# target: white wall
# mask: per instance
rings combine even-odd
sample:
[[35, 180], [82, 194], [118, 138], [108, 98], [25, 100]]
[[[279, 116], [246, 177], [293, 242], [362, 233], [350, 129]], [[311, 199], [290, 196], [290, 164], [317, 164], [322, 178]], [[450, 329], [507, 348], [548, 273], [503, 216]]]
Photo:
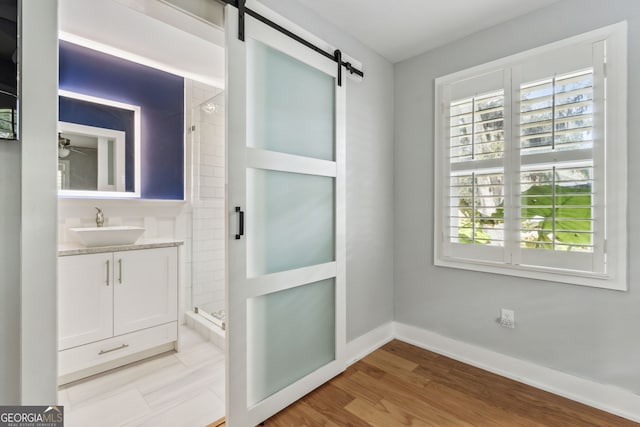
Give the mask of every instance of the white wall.
[[347, 284], [347, 340], [350, 341], [393, 319], [393, 202], [393, 67], [389, 62], [350, 36], [339, 30], [293, 0], [263, 0], [265, 5], [324, 40], [334, 45], [363, 64], [365, 77], [360, 84], [347, 79]]
[[27, 404], [51, 404], [56, 402], [57, 345], [56, 340], [56, 259], [55, 255], [56, 233], [56, 166], [55, 162], [57, 117], [57, 0], [52, 0], [45, 3], [21, 2], [20, 109], [21, 134], [19, 142], [0, 142], [0, 381], [0, 405]]
[[57, 0], [44, 2], [21, 1], [21, 10], [20, 110], [21, 134], [20, 138], [21, 154], [21, 197], [20, 246], [12, 249], [20, 252], [20, 300], [10, 301], [21, 309], [20, 350], [20, 383], [12, 386], [20, 388], [21, 404], [51, 404], [56, 402], [57, 340], [56, 234], [57, 116], [58, 55], [57, 50]]
[[20, 381], [20, 308], [19, 304], [20, 298], [20, 203], [20, 142], [12, 142], [0, 141], [0, 237], [0, 303], [0, 405], [19, 404], [20, 398], [20, 391], [18, 386]]
[[[634, 219], [640, 203], [637, 186], [640, 181], [640, 171], [632, 162], [640, 157], [640, 147], [636, 142], [640, 129], [640, 16], [640, 2], [633, 0], [564, 0], [549, 7], [478, 33], [395, 65], [395, 284], [395, 312], [397, 321], [433, 331], [446, 336], [555, 369], [640, 393], [640, 331], [640, 265], [636, 262], [640, 257], [640, 228]], [[629, 292], [620, 292], [444, 268], [433, 267], [434, 78], [626, 19], [629, 23], [628, 45], [628, 99], [629, 217]], [[515, 309], [516, 330], [500, 328], [495, 322], [501, 307]]]

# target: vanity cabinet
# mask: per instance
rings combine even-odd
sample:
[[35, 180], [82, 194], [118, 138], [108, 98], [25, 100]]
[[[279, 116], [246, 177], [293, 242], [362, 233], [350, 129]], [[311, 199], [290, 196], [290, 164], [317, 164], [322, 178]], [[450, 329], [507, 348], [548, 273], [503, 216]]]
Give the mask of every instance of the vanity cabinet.
[[173, 348], [173, 344], [177, 339], [178, 293], [178, 251], [176, 246], [168, 247], [61, 256], [58, 263], [59, 351], [59, 374], [61, 383], [70, 381]]
[[58, 263], [59, 278], [58, 299], [58, 335], [59, 339], [58, 350], [62, 350], [97, 341], [113, 336], [113, 275], [112, 271], [113, 261], [113, 253], [99, 253], [64, 257], [60, 257]]
[[119, 335], [177, 320], [177, 309], [178, 305], [177, 296], [178, 289], [177, 266], [177, 252], [175, 248], [162, 248], [123, 252], [114, 254], [114, 324], [114, 335]]

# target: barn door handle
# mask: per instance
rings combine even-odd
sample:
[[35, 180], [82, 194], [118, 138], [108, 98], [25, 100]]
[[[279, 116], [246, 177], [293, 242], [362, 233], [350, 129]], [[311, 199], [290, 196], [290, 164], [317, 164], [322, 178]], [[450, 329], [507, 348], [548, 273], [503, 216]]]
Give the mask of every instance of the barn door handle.
[[241, 207], [237, 206], [235, 208], [235, 212], [239, 213], [238, 218], [238, 232], [235, 236], [235, 239], [238, 240], [244, 235], [244, 211], [241, 210]]

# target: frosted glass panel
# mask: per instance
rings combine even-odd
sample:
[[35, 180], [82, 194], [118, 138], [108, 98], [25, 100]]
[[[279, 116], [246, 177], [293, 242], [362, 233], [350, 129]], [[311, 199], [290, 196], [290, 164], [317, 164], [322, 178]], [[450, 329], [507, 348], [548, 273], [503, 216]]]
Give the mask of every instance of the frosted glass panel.
[[335, 359], [335, 286], [334, 279], [321, 281], [250, 299], [247, 302], [247, 324], [248, 340], [247, 344], [248, 372], [248, 404], [252, 405], [275, 393]]
[[334, 178], [329, 177], [256, 169], [247, 169], [247, 271], [249, 277], [278, 272], [335, 261]]
[[248, 108], [249, 131], [248, 146], [326, 160], [335, 160], [334, 136], [335, 82], [334, 78], [283, 53], [253, 40], [249, 40], [248, 73], [249, 97]]

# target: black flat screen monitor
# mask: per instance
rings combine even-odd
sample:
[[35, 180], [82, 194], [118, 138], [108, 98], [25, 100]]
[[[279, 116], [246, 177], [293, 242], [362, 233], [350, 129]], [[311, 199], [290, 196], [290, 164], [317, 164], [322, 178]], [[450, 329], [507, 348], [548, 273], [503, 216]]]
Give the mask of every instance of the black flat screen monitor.
[[18, 119], [17, 115], [18, 111], [18, 44], [18, 0], [0, 0], [0, 139], [9, 139], [13, 140], [18, 138]]

